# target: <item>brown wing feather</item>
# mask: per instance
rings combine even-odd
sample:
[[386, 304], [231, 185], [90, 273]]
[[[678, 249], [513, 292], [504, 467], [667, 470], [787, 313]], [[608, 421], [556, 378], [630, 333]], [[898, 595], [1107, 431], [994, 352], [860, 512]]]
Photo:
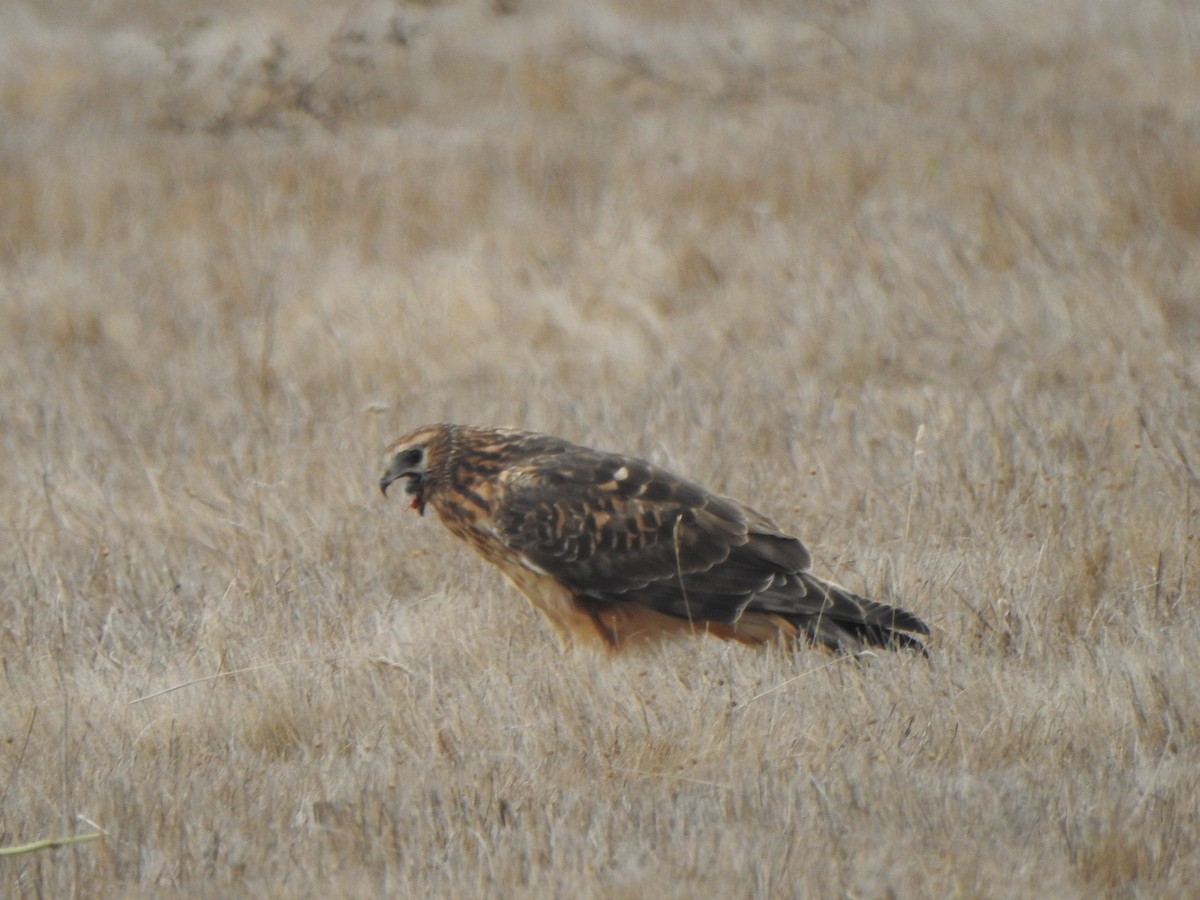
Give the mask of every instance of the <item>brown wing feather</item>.
[[896, 629], [929, 633], [923, 622], [906, 611], [870, 601], [808, 574], [811, 559], [804, 545], [757, 512], [639, 459], [568, 445], [544, 457], [527, 458], [501, 475], [504, 485], [492, 514], [498, 539], [598, 607], [631, 602], [679, 619], [735, 624], [747, 613], [785, 620], [815, 640], [836, 647], [854, 643], [921, 645]]
[[506, 544], [583, 595], [599, 601], [634, 601], [676, 617], [734, 622], [754, 596], [770, 588], [779, 575], [804, 571], [811, 560], [802, 544], [753, 511], [638, 459], [576, 448], [549, 458], [528, 460], [505, 476], [510, 484], [494, 514], [498, 535]]
[[380, 482], [381, 490], [403, 478], [415, 509], [432, 506], [449, 529], [498, 566], [566, 636], [595, 626], [613, 642], [630, 630], [651, 632], [665, 621], [707, 622], [705, 629], [740, 640], [761, 640], [773, 634], [803, 635], [832, 647], [853, 649], [864, 644], [922, 646], [905, 632], [928, 633], [928, 627], [912, 613], [865, 599], [809, 573], [810, 556], [802, 544], [757, 512], [638, 459], [587, 449], [553, 436], [512, 430], [437, 424], [412, 431], [389, 448]]

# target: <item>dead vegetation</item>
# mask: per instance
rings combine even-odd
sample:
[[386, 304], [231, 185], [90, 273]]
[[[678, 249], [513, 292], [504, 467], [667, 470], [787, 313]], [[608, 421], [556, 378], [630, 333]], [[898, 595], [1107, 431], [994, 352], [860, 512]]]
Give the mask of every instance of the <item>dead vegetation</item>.
[[[749, 4], [541, 3], [212, 4], [202, 19], [142, 3], [8, 5], [0, 16], [0, 547], [0, 848], [101, 832], [101, 839], [32, 849], [0, 859], [0, 894], [16, 896], [475, 896], [1180, 896], [1200, 879], [1200, 676], [1192, 649], [1200, 574], [1200, 186], [1195, 153], [1199, 19], [1183, 3], [1046, 5], [1005, 0], [954, 8], [914, 3]], [[384, 442], [417, 423], [439, 419], [517, 424], [649, 456], [750, 502], [807, 539], [821, 573], [917, 612], [935, 627], [930, 661], [890, 655], [861, 662], [693, 641], [611, 660], [562, 658], [525, 603], [436, 528], [377, 500], [374, 463]]]

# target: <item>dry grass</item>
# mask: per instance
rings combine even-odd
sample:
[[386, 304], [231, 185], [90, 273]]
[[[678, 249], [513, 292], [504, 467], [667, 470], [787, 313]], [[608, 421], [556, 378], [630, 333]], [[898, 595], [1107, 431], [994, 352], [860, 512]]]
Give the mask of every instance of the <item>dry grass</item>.
[[[7, 4], [0, 13], [0, 650], [0, 848], [103, 829], [104, 839], [0, 859], [4, 896], [992, 896], [1179, 896], [1200, 883], [1200, 670], [1194, 651], [1200, 586], [1200, 19], [1190, 3], [839, 3], [651, 3], [210, 4], [203, 18], [182, 19], [173, 4]], [[564, 659], [526, 605], [439, 529], [376, 497], [376, 454], [396, 432], [435, 419], [518, 424], [647, 455], [756, 505], [808, 539], [822, 573], [918, 612], [935, 626], [931, 661], [890, 654], [864, 663], [692, 641], [613, 659]]]

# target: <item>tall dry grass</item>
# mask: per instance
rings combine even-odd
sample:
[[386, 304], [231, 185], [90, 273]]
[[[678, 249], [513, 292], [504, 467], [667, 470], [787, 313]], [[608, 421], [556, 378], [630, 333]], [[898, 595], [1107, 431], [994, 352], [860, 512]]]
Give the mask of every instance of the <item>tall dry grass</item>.
[[[0, 12], [0, 599], [0, 847], [100, 830], [101, 840], [0, 858], [0, 894], [16, 896], [453, 896], [1183, 896], [1200, 880], [1200, 671], [1192, 647], [1200, 620], [1200, 156], [1200, 19], [1190, 3], [753, 3], [503, 3], [211, 4], [198, 15], [147, 2], [7, 4]], [[525, 603], [437, 528], [378, 500], [377, 452], [400, 430], [440, 418], [548, 429], [587, 443], [641, 453], [758, 506], [811, 544], [821, 573], [919, 613], [935, 627], [930, 661], [892, 654], [860, 662], [694, 640], [612, 659], [564, 658]]]

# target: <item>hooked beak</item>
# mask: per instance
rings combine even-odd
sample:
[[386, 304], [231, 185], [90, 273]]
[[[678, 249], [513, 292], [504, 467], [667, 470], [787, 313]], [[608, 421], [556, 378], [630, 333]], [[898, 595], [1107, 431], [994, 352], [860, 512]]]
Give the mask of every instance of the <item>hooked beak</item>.
[[394, 462], [380, 477], [379, 484], [382, 493], [386, 498], [388, 489], [394, 482], [402, 478], [408, 478], [406, 493], [413, 496], [409, 507], [417, 510], [423, 516], [425, 503], [423, 488], [423, 471], [413, 468], [403, 468]]
[[387, 497], [387, 491], [390, 485], [403, 476], [399, 474], [395, 474], [390, 469], [381, 476], [379, 483], [382, 495]]

